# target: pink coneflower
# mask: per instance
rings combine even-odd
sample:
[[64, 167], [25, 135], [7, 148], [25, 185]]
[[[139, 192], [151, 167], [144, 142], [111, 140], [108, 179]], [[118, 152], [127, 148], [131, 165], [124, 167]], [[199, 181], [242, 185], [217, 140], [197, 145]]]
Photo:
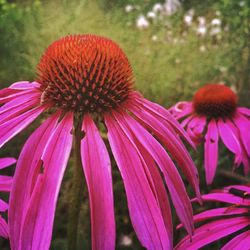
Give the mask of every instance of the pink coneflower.
[[207, 84], [199, 89], [194, 96], [192, 102], [179, 102], [169, 110], [177, 119], [183, 119], [182, 124], [195, 143], [199, 144], [204, 142], [204, 163], [207, 183], [211, 184], [214, 178], [217, 166], [218, 158], [218, 147], [219, 139], [221, 139], [227, 149], [231, 151], [235, 156], [234, 166], [238, 167], [243, 162], [245, 174], [248, 174], [250, 167], [250, 109], [243, 107], [238, 107], [237, 104], [238, 103], [236, 94], [227, 86], [218, 84]]
[[186, 237], [179, 242], [175, 249], [178, 250], [193, 250], [198, 249], [217, 240], [241, 230], [238, 234], [222, 247], [221, 250], [249, 250], [250, 244], [250, 232], [249, 228], [250, 224], [250, 186], [236, 185], [227, 187], [220, 191], [215, 192], [202, 196], [204, 201], [213, 201], [226, 203], [231, 205], [224, 207], [211, 209], [198, 214], [193, 217], [196, 223], [210, 220], [196, 229], [191, 242], [189, 236]]
[[180, 134], [188, 140], [184, 131], [174, 118], [162, 107], [145, 99], [138, 93], [133, 90], [133, 79], [132, 70], [126, 56], [120, 48], [111, 40], [93, 35], [76, 35], [65, 37], [52, 43], [47, 49], [42, 57], [38, 66], [38, 79], [34, 82], [17, 82], [0, 92], [1, 102], [6, 103], [1, 109], [0, 124], [0, 144], [2, 145], [14, 136], [47, 110], [54, 112], [29, 138], [23, 148], [18, 161], [10, 200], [9, 219], [11, 248], [21, 250], [27, 249], [44, 250], [49, 248], [58, 193], [71, 150], [74, 135], [82, 162], [82, 167], [88, 187], [90, 201], [93, 249], [115, 249], [115, 227], [111, 169], [109, 154], [99, 132], [99, 126], [108, 131], [108, 141], [124, 182], [131, 220], [137, 235], [143, 246], [149, 249], [172, 249], [172, 229], [171, 212], [167, 195], [157, 165], [163, 174], [177, 214], [187, 230], [191, 234], [193, 230], [192, 207], [181, 178], [172, 160], [155, 137], [159, 139], [169, 151], [185, 174], [199, 198], [198, 175], [194, 164], [179, 137]]
[[[13, 177], [0, 175], [0, 192], [10, 192], [12, 183], [12, 178]], [[9, 238], [8, 227], [6, 220], [0, 215], [0, 237]], [[13, 158], [9, 158], [5, 157], [7, 158], [0, 158], [0, 170], [10, 166], [14, 164], [17, 161]], [[0, 213], [6, 212], [8, 208], [8, 204], [4, 201], [1, 198], [0, 201]]]

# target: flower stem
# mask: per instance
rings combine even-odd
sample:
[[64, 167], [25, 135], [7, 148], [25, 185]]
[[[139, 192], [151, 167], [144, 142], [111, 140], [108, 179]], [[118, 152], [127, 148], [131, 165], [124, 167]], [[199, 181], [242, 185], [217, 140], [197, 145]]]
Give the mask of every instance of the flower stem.
[[67, 249], [70, 250], [76, 250], [77, 248], [77, 233], [81, 202], [83, 198], [83, 189], [84, 179], [82, 167], [81, 156], [81, 140], [83, 136], [81, 129], [82, 121], [82, 117], [75, 117], [74, 126], [74, 151], [73, 158], [74, 156], [73, 180], [73, 184], [70, 197], [69, 214], [68, 218], [67, 239]]

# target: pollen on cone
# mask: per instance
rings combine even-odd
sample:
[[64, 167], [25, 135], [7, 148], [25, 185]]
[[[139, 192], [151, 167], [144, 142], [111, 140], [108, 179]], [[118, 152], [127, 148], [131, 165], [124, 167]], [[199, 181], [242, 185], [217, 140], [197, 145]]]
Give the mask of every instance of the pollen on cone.
[[231, 116], [235, 112], [237, 105], [237, 97], [235, 93], [228, 87], [224, 85], [216, 84], [206, 84], [206, 85], [199, 89], [194, 96], [193, 101], [193, 107], [196, 113], [198, 114], [205, 115], [209, 117], [220, 117]]
[[117, 107], [127, 99], [130, 93], [133, 83], [133, 73], [127, 57], [117, 44], [109, 39], [93, 35], [72, 35], [60, 39], [54, 42], [47, 48], [38, 65], [38, 81], [41, 85], [41, 89], [43, 93], [41, 102], [49, 102], [58, 107], [83, 112], [102, 112]]

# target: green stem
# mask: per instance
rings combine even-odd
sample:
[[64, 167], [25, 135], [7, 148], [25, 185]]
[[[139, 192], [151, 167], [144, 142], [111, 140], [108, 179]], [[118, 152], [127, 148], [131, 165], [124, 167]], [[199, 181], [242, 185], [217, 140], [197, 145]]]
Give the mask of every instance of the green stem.
[[73, 180], [73, 184], [70, 197], [71, 201], [70, 200], [69, 210], [67, 234], [67, 242], [68, 244], [67, 249], [70, 250], [76, 250], [77, 248], [77, 233], [81, 202], [83, 198], [83, 185], [84, 181], [81, 158], [81, 146], [82, 132], [81, 130], [82, 118], [76, 117], [74, 123], [74, 153], [73, 155], [74, 159]]

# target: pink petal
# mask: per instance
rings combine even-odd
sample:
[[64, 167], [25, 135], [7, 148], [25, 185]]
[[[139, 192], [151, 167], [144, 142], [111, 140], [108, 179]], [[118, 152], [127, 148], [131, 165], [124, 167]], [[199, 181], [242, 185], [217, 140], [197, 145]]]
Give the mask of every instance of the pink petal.
[[7, 239], [8, 237], [8, 226], [4, 218], [0, 216], [0, 237], [3, 237]]
[[23, 96], [24, 95], [29, 95], [36, 94], [41, 95], [41, 91], [40, 90], [36, 88], [26, 89], [22, 90], [18, 89], [5, 88], [5, 89], [0, 90], [0, 103], [5, 103], [15, 99]]
[[21, 131], [36, 119], [45, 109], [45, 107], [41, 106], [28, 111], [19, 116], [15, 117], [0, 125], [0, 147], [1, 147], [8, 141]]
[[249, 225], [249, 218], [247, 217], [239, 217], [237, 218], [231, 218], [223, 219], [208, 223], [196, 229], [191, 241], [190, 242], [190, 237], [188, 236], [181, 240], [175, 248], [175, 250], [189, 250], [198, 249], [204, 246], [224, 237], [242, 229], [243, 228]]
[[153, 249], [157, 250], [164, 249], [170, 249], [171, 244], [166, 236], [167, 234], [160, 210], [154, 195], [150, 187], [144, 171], [142, 163], [138, 153], [127, 136], [121, 131], [121, 129], [113, 119], [109, 115], [105, 115], [105, 122], [108, 129], [108, 136], [111, 147], [113, 153], [121, 173], [124, 183], [128, 201], [128, 204], [131, 220], [138, 237], [144, 247], [150, 250]]
[[114, 207], [112, 184], [111, 165], [107, 149], [101, 137], [97, 128], [89, 115], [85, 115], [83, 123], [83, 129], [85, 132], [85, 136], [81, 143], [81, 152], [84, 172], [89, 192], [91, 213], [92, 242], [92, 249], [103, 250], [115, 249], [115, 230]]
[[[126, 127], [130, 129], [138, 139], [143, 146], [154, 159], [159, 166], [164, 175], [167, 185], [170, 194], [177, 213], [180, 219], [189, 233], [192, 234], [193, 227], [192, 218], [192, 207], [190, 201], [188, 197], [183, 183], [176, 168], [173, 163], [171, 159], [167, 154], [161, 145], [156, 141], [152, 135], [147, 131], [138, 123], [128, 115], [124, 113], [123, 117], [119, 116], [117, 112], [115, 115], [116, 119], [121, 125], [124, 131], [126, 131]], [[123, 119], [125, 120], [125, 126], [121, 124]]]
[[206, 124], [206, 118], [201, 116], [194, 116], [194, 118], [188, 123], [187, 127], [187, 131], [193, 141], [197, 144], [201, 143], [203, 139], [203, 134], [202, 134]]
[[231, 240], [225, 245], [223, 247], [221, 250], [249, 250], [250, 242], [250, 230], [249, 230], [245, 232], [244, 232], [239, 235], [235, 237]]
[[231, 130], [230, 126], [227, 124], [231, 122], [228, 120], [227, 119], [225, 123], [222, 119], [219, 119], [217, 124], [220, 136], [223, 142], [228, 149], [236, 155], [236, 165], [238, 165], [241, 163], [242, 159], [242, 151], [239, 139], [232, 129]]
[[173, 239], [173, 231], [172, 214], [170, 205], [167, 193], [161, 176], [158, 170], [153, 158], [151, 156], [139, 142], [135, 142], [138, 149], [142, 156], [145, 163], [144, 165], [145, 173], [147, 174], [149, 183], [153, 190], [157, 201], [161, 210], [162, 215], [165, 225], [165, 227], [168, 233], [170, 239]]
[[199, 183], [198, 172], [189, 154], [178, 136], [176, 136], [175, 132], [170, 130], [169, 127], [164, 126], [167, 124], [162, 124], [157, 118], [143, 109], [140, 110], [135, 107], [131, 107], [130, 110], [138, 118], [148, 127], [152, 130], [152, 131], [164, 144], [173, 156], [184, 173], [188, 179], [195, 191], [197, 196], [200, 199]]
[[171, 114], [177, 119], [179, 119], [191, 114], [193, 110], [192, 109], [192, 103], [190, 102], [179, 102], [177, 103], [168, 110], [170, 113]]
[[208, 127], [207, 132], [205, 136], [204, 153], [205, 153], [204, 164], [206, 176], [206, 180], [207, 184], [211, 184], [213, 181], [215, 174], [217, 166], [218, 160], [218, 142], [219, 138], [218, 131], [215, 120], [212, 119], [208, 124]]
[[0, 212], [4, 212], [7, 211], [7, 210], [9, 207], [8, 203], [7, 203], [1, 199], [0, 200]]
[[9, 87], [10, 89], [23, 90], [37, 88], [41, 87], [39, 86], [41, 85], [37, 82], [19, 81], [21, 82], [16, 82], [9, 86], [11, 87]]
[[10, 240], [11, 246], [13, 250], [18, 250], [18, 244], [21, 231], [21, 225], [23, 218], [23, 214], [26, 209], [29, 199], [34, 187], [33, 181], [33, 177], [37, 171], [38, 166], [43, 152], [46, 145], [57, 123], [58, 117], [59, 119], [59, 114], [57, 113], [45, 121], [28, 139], [23, 148], [18, 160], [16, 168], [15, 175], [13, 181], [12, 191], [10, 195], [9, 223], [10, 231]]
[[248, 116], [250, 116], [250, 109], [245, 107], [240, 107], [236, 109], [238, 110], [236, 111], [238, 111], [242, 114]]
[[228, 191], [232, 188], [240, 190], [245, 192], [249, 194], [250, 194], [250, 186], [242, 185], [230, 185], [232, 186], [228, 186], [225, 188], [224, 189]]
[[[219, 208], [211, 209], [207, 210], [198, 214], [194, 215], [194, 222], [196, 223], [211, 219], [218, 217], [221, 217], [231, 215], [239, 215], [248, 214], [249, 210], [248, 208], [242, 208], [230, 206], [228, 207]], [[180, 228], [184, 225], [180, 224], [177, 227], [178, 230]]]
[[0, 158], [0, 169], [2, 169], [12, 165], [16, 163], [16, 159], [14, 158], [7, 157], [5, 158]]
[[142, 108], [146, 110], [152, 114], [160, 120], [162, 120], [170, 124], [182, 137], [186, 139], [187, 142], [195, 148], [194, 144], [193, 143], [184, 130], [173, 116], [165, 109], [161, 106], [155, 103], [151, 102], [144, 98], [136, 98], [135, 101], [138, 105], [141, 109]]
[[44, 250], [49, 249], [52, 235], [52, 230], [57, 200], [61, 183], [69, 157], [72, 145], [72, 137], [71, 132], [73, 125], [73, 117], [72, 113], [68, 113], [59, 124], [50, 139], [44, 152], [43, 151], [42, 159], [44, 170], [44, 172], [39, 174], [37, 182], [35, 186], [28, 206], [26, 215], [23, 222], [20, 241], [20, 249], [24, 250], [28, 249], [37, 250]]
[[38, 95], [33, 93], [32, 95], [29, 94], [28, 96], [24, 95], [20, 97], [16, 98], [11, 101], [10, 101], [4, 105], [0, 108], [0, 125], [9, 120], [18, 116], [26, 111], [31, 109], [38, 105], [40, 101], [39, 97]]
[[239, 197], [232, 194], [226, 193], [209, 193], [211, 194], [202, 195], [202, 199], [205, 201], [217, 201], [222, 202], [239, 205], [245, 206], [249, 206], [250, 204], [250, 200]]
[[5, 192], [9, 192], [11, 190], [12, 182], [12, 177], [8, 176], [4, 176], [0, 175], [0, 191]]
[[237, 112], [233, 120], [240, 133], [240, 138], [244, 145], [248, 155], [250, 158], [250, 132], [249, 134], [250, 126], [250, 120], [245, 117], [242, 115], [238, 113]]

